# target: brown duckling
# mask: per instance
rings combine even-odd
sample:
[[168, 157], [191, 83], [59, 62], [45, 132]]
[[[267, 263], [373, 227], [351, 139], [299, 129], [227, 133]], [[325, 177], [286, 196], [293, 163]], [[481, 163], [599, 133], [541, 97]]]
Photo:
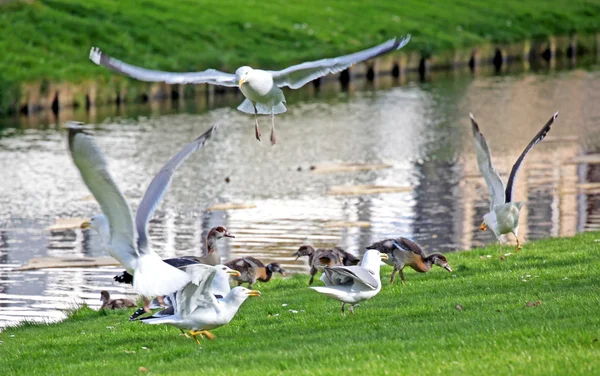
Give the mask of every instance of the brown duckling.
[[135, 307], [136, 305], [132, 300], [128, 299], [115, 299], [111, 300], [109, 292], [104, 289], [101, 293], [101, 297], [100, 299], [102, 302], [100, 309], [112, 309], [110, 310]]
[[394, 267], [390, 281], [390, 285], [394, 282], [396, 274], [399, 270], [403, 285], [405, 283], [405, 278], [403, 272], [404, 267], [409, 266], [416, 271], [423, 273], [428, 272], [434, 264], [444, 268], [450, 272], [453, 272], [445, 256], [439, 253], [435, 253], [430, 255], [426, 255], [420, 246], [411, 240], [403, 237], [395, 239], [386, 239], [366, 247], [368, 249], [375, 249], [382, 253], [386, 253], [389, 258], [383, 262]]
[[265, 266], [264, 263], [253, 257], [249, 256], [232, 260], [225, 264], [225, 265], [234, 270], [240, 271], [240, 275], [232, 277], [232, 279], [238, 282], [238, 286], [244, 283], [249, 283], [248, 288], [252, 289], [253, 284], [257, 281], [266, 282], [270, 281], [274, 273], [279, 273], [285, 276], [286, 270], [282, 268], [280, 264], [276, 262], [273, 262]]
[[303, 245], [291, 256], [296, 256], [296, 260], [300, 257], [307, 256], [309, 257], [310, 273], [311, 277], [308, 284], [311, 285], [318, 270], [322, 270], [326, 266], [331, 267], [337, 265], [349, 266], [358, 264], [359, 260], [358, 258], [339, 247], [336, 247], [328, 249], [324, 249], [320, 248], [315, 250], [311, 245]]
[[[203, 256], [184, 256], [162, 260], [168, 264], [178, 268], [195, 263], [200, 263], [213, 266], [220, 264], [220, 255], [217, 246], [217, 241], [225, 237], [234, 238], [236, 237], [229, 233], [227, 229], [222, 226], [218, 226], [210, 229], [206, 239], [207, 251]], [[114, 277], [114, 280], [120, 283], [124, 283], [133, 284], [133, 277], [126, 270], [124, 272]]]

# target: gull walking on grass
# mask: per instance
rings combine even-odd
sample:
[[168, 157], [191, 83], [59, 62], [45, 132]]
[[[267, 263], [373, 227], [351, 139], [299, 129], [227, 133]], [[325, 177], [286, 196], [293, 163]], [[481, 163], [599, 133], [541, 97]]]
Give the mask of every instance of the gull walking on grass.
[[182, 332], [186, 329], [199, 345], [198, 336], [214, 340], [214, 336], [209, 330], [228, 324], [233, 318], [244, 301], [251, 296], [260, 296], [260, 291], [252, 290], [239, 286], [231, 289], [223, 299], [217, 299], [214, 294], [213, 281], [219, 268], [200, 264], [196, 264], [185, 267], [186, 272], [190, 275], [191, 281], [182, 289], [176, 293], [173, 302], [173, 314], [169, 316], [144, 318], [140, 320], [147, 324], [166, 324], [179, 328]]
[[348, 266], [338, 265], [329, 267], [325, 267], [321, 279], [326, 285], [325, 287], [309, 287], [312, 289], [328, 297], [338, 300], [342, 302], [341, 310], [345, 315], [345, 305], [350, 304], [349, 310], [353, 315], [355, 307], [360, 302], [371, 298], [378, 294], [382, 286], [380, 278], [380, 268], [381, 260], [387, 260], [388, 256], [376, 250], [369, 250], [365, 252], [360, 265]]

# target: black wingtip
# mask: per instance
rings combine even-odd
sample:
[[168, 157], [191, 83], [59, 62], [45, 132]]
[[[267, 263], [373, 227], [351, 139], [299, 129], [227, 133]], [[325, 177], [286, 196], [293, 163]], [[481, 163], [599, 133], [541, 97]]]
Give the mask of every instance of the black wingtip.
[[72, 150], [73, 141], [75, 136], [80, 133], [88, 135], [92, 134], [89, 129], [86, 128], [82, 126], [85, 123], [73, 121], [68, 121], [65, 126], [68, 130], [68, 136], [69, 148]]
[[481, 132], [478, 125], [474, 117], [473, 113], [469, 113], [469, 115], [472, 125], [473, 134], [476, 135]]

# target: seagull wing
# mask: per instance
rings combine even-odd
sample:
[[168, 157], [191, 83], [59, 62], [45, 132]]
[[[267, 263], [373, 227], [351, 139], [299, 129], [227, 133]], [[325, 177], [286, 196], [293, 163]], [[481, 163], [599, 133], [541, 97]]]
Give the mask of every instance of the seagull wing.
[[212, 292], [212, 283], [216, 273], [216, 269], [211, 266], [200, 264], [186, 266], [185, 270], [189, 274], [191, 281], [180, 291], [176, 295], [176, 299], [177, 313], [184, 317], [190, 314], [198, 308], [214, 306], [218, 303]]
[[300, 88], [309, 82], [326, 75], [343, 71], [353, 65], [404, 47], [410, 41], [410, 34], [403, 38], [397, 38], [393, 39], [374, 47], [348, 55], [303, 63], [289, 67], [280, 71], [269, 71], [271, 74], [276, 85], [279, 87], [287, 86], [293, 89]]
[[558, 116], [558, 111], [552, 117], [536, 135], [524, 150], [516, 162], [513, 166], [507, 183], [505, 194], [505, 202], [511, 202], [513, 194], [514, 187], [514, 183], [516, 176], [525, 157], [532, 148], [538, 143], [545, 138], [545, 137], [550, 130], [553, 123]]
[[324, 270], [328, 279], [333, 286], [338, 285], [353, 285], [358, 282], [374, 290], [377, 288], [377, 279], [366, 270], [360, 266], [339, 266], [326, 267]]
[[125, 246], [117, 248], [129, 252], [137, 257], [138, 255], [134, 242], [135, 234], [131, 209], [109, 172], [106, 161], [102, 152], [94, 140], [90, 131], [77, 125], [70, 124], [68, 130], [68, 138], [69, 148], [74, 162], [79, 170], [86, 185], [98, 202], [109, 223], [111, 238], [111, 242], [117, 242]]
[[89, 57], [95, 64], [103, 66], [112, 70], [131, 77], [141, 81], [152, 82], [164, 82], [168, 84], [198, 84], [205, 83], [214, 85], [235, 87], [238, 86], [235, 75], [223, 72], [213, 69], [197, 72], [169, 72], [147, 69], [128, 64], [124, 62], [109, 56], [96, 47], [92, 47]]
[[505, 204], [504, 187], [499, 175], [492, 164], [491, 155], [487, 143], [476, 122], [472, 114], [470, 116], [475, 143], [476, 154], [479, 168], [481, 173], [483, 176], [488, 187], [490, 195], [490, 213], [495, 206]]
[[148, 249], [148, 223], [155, 211], [157, 207], [162, 200], [171, 183], [174, 174], [177, 169], [190, 155], [204, 146], [206, 142], [211, 136], [217, 125], [217, 123], [211, 127], [203, 134], [187, 145], [170, 159], [152, 180], [145, 193], [139, 206], [136, 216], [136, 225], [138, 236], [138, 249], [142, 252]]

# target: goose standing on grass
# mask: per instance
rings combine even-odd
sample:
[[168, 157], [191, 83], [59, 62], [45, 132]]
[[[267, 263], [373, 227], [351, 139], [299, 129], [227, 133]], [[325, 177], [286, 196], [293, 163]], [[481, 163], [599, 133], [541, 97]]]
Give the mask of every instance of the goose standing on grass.
[[273, 262], [266, 265], [261, 261], [251, 256], [244, 257], [232, 260], [226, 263], [227, 266], [232, 269], [237, 270], [240, 274], [232, 279], [238, 283], [238, 286], [244, 283], [248, 283], [248, 288], [252, 289], [254, 284], [257, 280], [263, 282], [269, 282], [275, 272], [285, 276], [286, 271], [279, 263]]
[[189, 281], [188, 274], [166, 263], [149, 247], [148, 222], [169, 186], [176, 168], [191, 154], [202, 147], [212, 134], [216, 126], [215, 125], [175, 155], [152, 180], [141, 202], [134, 222], [130, 206], [110, 175], [104, 156], [88, 130], [70, 122], [68, 141], [72, 157], [86, 185], [99, 203], [108, 225], [109, 240], [107, 244], [109, 254], [120, 262], [134, 278], [133, 285], [135, 292], [145, 296], [165, 295], [184, 287]]
[[257, 115], [262, 114], [271, 115], [272, 125], [270, 140], [272, 144], [276, 143], [274, 124], [274, 115], [288, 111], [285, 106], [286, 101], [281, 87], [288, 87], [292, 89], [297, 89], [318, 78], [343, 71], [353, 65], [404, 47], [410, 41], [410, 34], [405, 37], [393, 39], [374, 47], [348, 55], [298, 64], [279, 71], [271, 71], [256, 69], [246, 66], [239, 67], [234, 74], [222, 72], [214, 69], [210, 69], [203, 71], [182, 73], [151, 70], [131, 65], [109, 56], [96, 47], [91, 48], [89, 58], [94, 63], [139, 80], [149, 82], [164, 82], [168, 84], [208, 84], [233, 87], [238, 87], [246, 98], [237, 109], [243, 112], [255, 115], [255, 136], [260, 142], [261, 136]]
[[112, 310], [119, 309], [135, 307], [136, 305], [132, 300], [124, 298], [122, 299], [110, 299], [110, 295], [108, 291], [104, 290], [101, 293], [101, 297], [100, 299], [102, 302], [100, 309], [108, 309]]
[[173, 307], [173, 314], [161, 317], [151, 317], [139, 319], [145, 324], [166, 324], [176, 327], [182, 331], [187, 330], [199, 345], [198, 336], [205, 336], [211, 340], [215, 337], [209, 330], [228, 324], [234, 317], [242, 303], [250, 296], [260, 296], [260, 291], [252, 290], [239, 286], [234, 288], [222, 299], [217, 299], [214, 294], [212, 284], [219, 268], [195, 263], [184, 268], [190, 276], [191, 281], [182, 289], [176, 292]]
[[437, 265], [445, 269], [449, 272], [453, 272], [445, 256], [439, 253], [434, 253], [427, 256], [420, 246], [411, 240], [403, 237], [395, 239], [387, 239], [374, 243], [365, 249], [375, 249], [388, 255], [388, 259], [383, 262], [394, 267], [390, 280], [390, 284], [394, 283], [396, 273], [399, 272], [401, 277], [402, 283], [405, 284], [405, 278], [402, 270], [408, 265], [417, 272], [424, 273], [430, 271], [433, 265]]
[[324, 267], [328, 266], [341, 265], [349, 266], [356, 265], [360, 262], [360, 259], [339, 247], [335, 247], [327, 249], [320, 248], [315, 250], [313, 246], [309, 245], [302, 245], [291, 257], [296, 257], [296, 260], [301, 257], [308, 256], [309, 258], [308, 262], [310, 267], [311, 267], [310, 272], [311, 277], [309, 281], [309, 286], [314, 282], [314, 277], [318, 271], [323, 271]]
[[531, 149], [545, 137], [550, 130], [553, 123], [559, 115], [557, 111], [535, 136], [530, 142], [512, 167], [507, 184], [506, 189], [500, 177], [492, 163], [491, 154], [486, 141], [475, 120], [473, 114], [470, 115], [478, 165], [490, 192], [490, 212], [484, 215], [484, 220], [480, 227], [484, 232], [488, 227], [491, 228], [499, 242], [500, 246], [500, 259], [503, 260], [502, 251], [502, 243], [501, 236], [512, 233], [516, 237], [517, 245], [515, 251], [516, 252], [522, 248], [518, 237], [519, 219], [519, 215], [524, 202], [514, 202], [514, 188], [516, 176], [525, 157]]
[[345, 266], [339, 265], [325, 268], [321, 280], [327, 285], [324, 287], [309, 287], [328, 297], [338, 300], [342, 302], [341, 310], [345, 315], [345, 305], [350, 304], [349, 310], [353, 315], [355, 306], [362, 301], [367, 300], [378, 294], [382, 286], [380, 278], [380, 266], [381, 260], [387, 260], [387, 254], [374, 250], [368, 250], [364, 255], [360, 265], [352, 266]]

